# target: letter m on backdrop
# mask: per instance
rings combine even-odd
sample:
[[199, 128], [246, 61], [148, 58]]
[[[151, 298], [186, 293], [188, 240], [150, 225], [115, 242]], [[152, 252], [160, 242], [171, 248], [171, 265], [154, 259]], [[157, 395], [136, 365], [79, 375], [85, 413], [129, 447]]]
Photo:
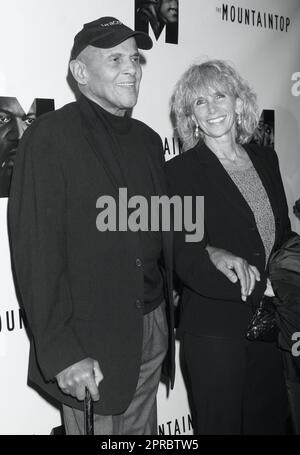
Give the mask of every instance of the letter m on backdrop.
[[168, 23], [168, 16], [163, 20], [160, 14], [160, 10], [163, 0], [135, 0], [135, 30], [147, 33], [149, 33], [149, 24], [157, 41], [161, 35], [162, 31], [165, 30], [165, 43], [178, 44], [178, 21], [179, 17], [178, 12], [178, 6], [179, 0], [175, 1], [175, 6], [177, 6], [177, 14], [176, 19], [171, 19]]

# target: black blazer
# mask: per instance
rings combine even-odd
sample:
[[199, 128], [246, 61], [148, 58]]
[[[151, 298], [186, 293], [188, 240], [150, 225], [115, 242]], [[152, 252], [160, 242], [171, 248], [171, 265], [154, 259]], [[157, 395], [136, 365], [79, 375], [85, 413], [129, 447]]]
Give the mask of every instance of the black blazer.
[[[16, 159], [9, 203], [9, 222], [13, 262], [16, 275], [16, 281], [32, 335], [30, 352], [29, 381], [60, 401], [80, 409], [83, 405], [75, 399], [62, 393], [54, 379], [56, 374], [87, 356], [98, 360], [104, 376], [99, 388], [100, 398], [94, 407], [97, 414], [116, 414], [125, 410], [133, 397], [139, 374], [143, 329], [143, 303], [144, 279], [138, 259], [141, 254], [140, 233], [126, 232], [99, 232], [96, 227], [96, 218], [99, 212], [95, 204], [100, 195], [118, 196], [118, 171], [114, 160], [96, 147], [93, 136], [86, 122], [89, 105], [82, 97], [78, 102], [69, 104], [58, 110], [40, 117], [23, 136]], [[149, 170], [152, 173], [156, 194], [167, 194], [161, 139], [155, 132], [139, 121], [135, 121], [136, 132], [147, 145]], [[164, 232], [163, 237], [164, 270], [166, 287], [167, 313], [170, 331], [170, 347], [167, 359], [168, 372], [172, 380], [174, 376], [174, 353], [173, 316], [171, 303], [172, 289], [172, 258], [170, 233]]]
[[[252, 211], [218, 159], [206, 145], [201, 144], [167, 162], [167, 178], [171, 195], [204, 195], [204, 239], [197, 243], [185, 243], [183, 231], [174, 233], [175, 242], [174, 251], [176, 272], [183, 285], [181, 322], [180, 329], [195, 334], [240, 338], [244, 336], [253, 309], [259, 302], [265, 289], [267, 274], [265, 264], [265, 251]], [[276, 235], [274, 247], [276, 250], [291, 233], [288, 209], [280, 173], [277, 156], [273, 149], [246, 144], [245, 148], [267, 192], [274, 214], [276, 226]], [[245, 259], [251, 264], [256, 266], [261, 274], [261, 281], [256, 284], [255, 290], [245, 304], [240, 298], [240, 283], [233, 284], [213, 266], [205, 249], [206, 244], [227, 250]]]

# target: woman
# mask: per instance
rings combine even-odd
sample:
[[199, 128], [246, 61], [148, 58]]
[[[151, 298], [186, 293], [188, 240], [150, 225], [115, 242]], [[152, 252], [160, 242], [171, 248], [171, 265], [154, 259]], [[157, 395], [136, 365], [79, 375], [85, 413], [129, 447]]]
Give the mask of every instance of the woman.
[[280, 354], [275, 343], [251, 342], [245, 339], [245, 334], [250, 320], [264, 293], [272, 294], [270, 283], [267, 279], [267, 269], [268, 259], [273, 249], [277, 249], [291, 233], [287, 205], [279, 169], [278, 160], [274, 150], [248, 143], [258, 123], [258, 111], [255, 95], [247, 84], [230, 65], [223, 61], [214, 60], [191, 66], [178, 82], [173, 99], [173, 108], [179, 133], [185, 152], [167, 163], [167, 172], [171, 195], [204, 195], [204, 237], [201, 243], [185, 243], [185, 232], [175, 232], [175, 269], [183, 285], [181, 318], [179, 330], [183, 355], [187, 372], [194, 417], [195, 434], [284, 434], [288, 409], [284, 377]]

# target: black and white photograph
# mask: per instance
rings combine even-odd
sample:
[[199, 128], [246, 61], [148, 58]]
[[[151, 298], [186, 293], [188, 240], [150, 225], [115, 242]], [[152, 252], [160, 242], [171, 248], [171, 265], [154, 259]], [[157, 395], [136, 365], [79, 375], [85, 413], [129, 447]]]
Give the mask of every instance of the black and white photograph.
[[185, 452], [205, 450], [203, 440], [211, 446], [223, 435], [235, 437], [245, 449], [251, 436], [296, 436], [300, 434], [300, 58], [300, 0], [235, 0], [230, 2], [215, 0], [30, 0], [4, 3], [1, 12], [0, 132], [0, 436], [31, 436], [30, 442], [40, 441], [35, 436], [51, 436], [49, 443], [85, 451], [132, 453], [151, 450]]

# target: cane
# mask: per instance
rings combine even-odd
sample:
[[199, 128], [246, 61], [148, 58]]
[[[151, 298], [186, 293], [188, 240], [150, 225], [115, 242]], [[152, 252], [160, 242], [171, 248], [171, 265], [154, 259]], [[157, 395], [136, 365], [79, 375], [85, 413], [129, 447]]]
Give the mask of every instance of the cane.
[[93, 402], [91, 396], [91, 395], [88, 389], [86, 389], [84, 403], [84, 434], [87, 435], [94, 435], [94, 421], [93, 406]]

